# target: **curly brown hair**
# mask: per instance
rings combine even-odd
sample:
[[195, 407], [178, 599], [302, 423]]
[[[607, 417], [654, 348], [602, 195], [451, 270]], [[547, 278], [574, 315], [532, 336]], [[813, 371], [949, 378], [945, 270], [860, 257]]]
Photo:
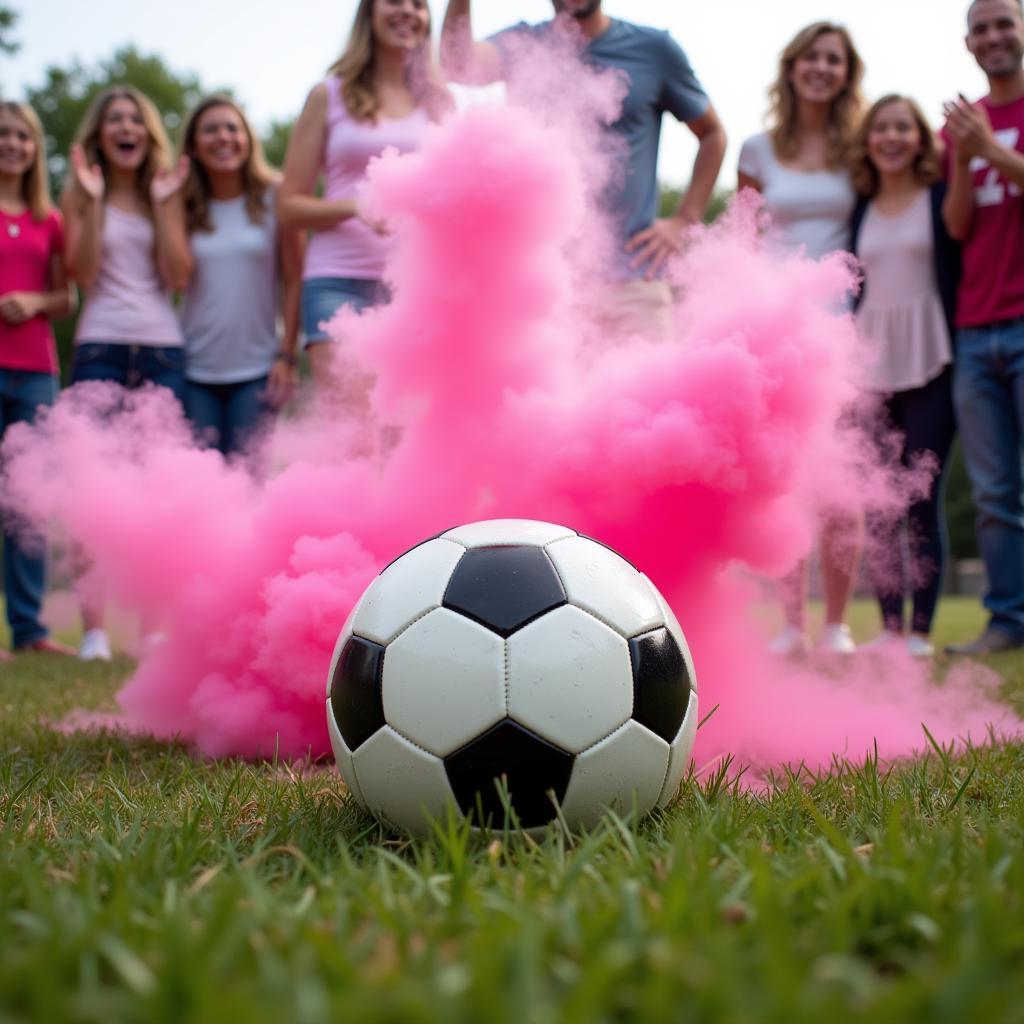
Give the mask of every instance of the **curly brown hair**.
[[879, 98], [863, 116], [851, 145], [850, 158], [850, 168], [854, 186], [860, 194], [869, 198], [876, 195], [880, 184], [878, 171], [871, 160], [868, 151], [868, 140], [873, 122], [883, 108], [895, 102], [901, 102], [907, 105], [919, 129], [922, 144], [912, 166], [913, 177], [923, 187], [928, 187], [941, 177], [940, 160], [934, 134], [917, 102], [905, 95], [892, 93]]
[[830, 168], [836, 168], [847, 162], [849, 145], [858, 119], [864, 106], [861, 84], [864, 72], [864, 64], [847, 29], [839, 24], [820, 20], [804, 28], [787, 45], [780, 56], [778, 74], [769, 91], [770, 105], [768, 117], [769, 133], [776, 154], [782, 161], [795, 159], [799, 151], [800, 135], [796, 95], [790, 77], [796, 61], [824, 34], [837, 34], [843, 42], [847, 57], [847, 81], [832, 105], [828, 118], [826, 162]]

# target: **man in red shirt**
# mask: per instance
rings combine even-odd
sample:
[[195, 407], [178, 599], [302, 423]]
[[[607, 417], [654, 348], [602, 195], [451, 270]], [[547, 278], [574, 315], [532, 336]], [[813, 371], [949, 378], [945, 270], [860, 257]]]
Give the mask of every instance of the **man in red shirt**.
[[945, 136], [949, 147], [950, 181], [943, 213], [950, 234], [963, 242], [963, 274], [958, 293], [954, 396], [977, 515], [977, 536], [990, 583], [984, 601], [991, 617], [983, 633], [971, 642], [948, 646], [950, 653], [983, 654], [1024, 646], [1024, 469], [1021, 464], [1024, 435], [1024, 7], [1021, 0], [975, 0], [968, 9], [966, 45], [988, 78], [989, 94], [973, 105], [962, 97], [946, 106]]

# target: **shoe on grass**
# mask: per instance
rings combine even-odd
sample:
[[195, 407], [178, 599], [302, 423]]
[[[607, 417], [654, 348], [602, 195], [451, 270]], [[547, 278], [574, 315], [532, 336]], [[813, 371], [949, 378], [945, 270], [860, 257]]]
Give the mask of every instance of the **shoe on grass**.
[[981, 634], [972, 641], [955, 644], [950, 644], [945, 647], [945, 652], [949, 654], [973, 656], [982, 656], [1017, 649], [1024, 645], [1024, 640], [1014, 636], [994, 626], [988, 626]]
[[112, 655], [108, 637], [104, 629], [90, 629], [85, 632], [81, 641], [78, 652], [79, 659], [85, 661], [99, 660], [104, 661], [111, 661]]
[[925, 635], [917, 634], [910, 634], [906, 639], [905, 644], [907, 652], [912, 656], [910, 657], [925, 659], [934, 657], [935, 651], [934, 647]]
[[833, 623], [825, 626], [819, 642], [819, 649], [827, 654], [850, 655], [857, 651], [849, 627], [844, 623]]
[[779, 657], [795, 657], [809, 653], [810, 644], [806, 633], [797, 627], [791, 625], [785, 627], [781, 633], [769, 644], [768, 650], [770, 654]]

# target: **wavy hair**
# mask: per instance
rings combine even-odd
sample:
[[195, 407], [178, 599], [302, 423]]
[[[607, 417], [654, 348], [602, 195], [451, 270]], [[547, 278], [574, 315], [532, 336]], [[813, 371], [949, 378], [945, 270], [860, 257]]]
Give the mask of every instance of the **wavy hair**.
[[[76, 133], [75, 142], [82, 146], [87, 161], [100, 167], [109, 186], [109, 167], [100, 145], [101, 130], [109, 107], [118, 99], [129, 99], [138, 109], [149, 138], [148, 153], [136, 173], [136, 191], [145, 209], [151, 210], [150, 185], [158, 170], [166, 170], [170, 168], [172, 151], [161, 117], [152, 101], [136, 87], [122, 84], [110, 87], [99, 93], [86, 112]], [[76, 188], [74, 174], [69, 174], [67, 188]]]
[[23, 122], [28, 129], [35, 145], [35, 155], [31, 165], [22, 175], [21, 186], [21, 195], [35, 221], [42, 221], [52, 209], [49, 193], [49, 180], [46, 157], [46, 145], [44, 132], [40, 121], [34, 110], [29, 105], [11, 101], [0, 101], [0, 111], [13, 115]]
[[851, 144], [850, 167], [854, 186], [860, 194], [870, 198], [877, 194], [880, 182], [879, 174], [868, 153], [868, 141], [873, 121], [883, 108], [895, 102], [903, 102], [908, 106], [920, 132], [921, 145], [912, 165], [913, 178], [923, 187], [928, 187], [941, 177], [941, 166], [934, 135], [918, 103], [908, 96], [892, 93], [879, 98], [864, 115]]
[[[328, 68], [327, 75], [339, 79], [342, 99], [350, 115], [357, 121], [375, 122], [380, 108], [380, 100], [374, 88], [373, 78], [375, 47], [372, 19], [375, 0], [360, 0], [346, 47], [337, 60]], [[424, 106], [432, 120], [437, 120], [452, 107], [452, 99], [440, 76], [432, 57], [429, 12], [428, 7], [428, 29], [425, 41], [413, 54], [407, 70], [408, 84], [419, 104]]]
[[800, 141], [797, 99], [790, 77], [796, 62], [823, 34], [836, 34], [841, 38], [847, 54], [847, 80], [830, 108], [826, 132], [827, 139], [826, 162], [831, 169], [847, 163], [850, 142], [865, 104], [861, 88], [864, 71], [864, 64], [847, 29], [833, 22], [819, 21], [804, 28], [793, 38], [780, 55], [778, 75], [769, 90], [770, 105], [768, 117], [770, 138], [777, 156], [783, 160], [792, 160], [798, 155]]
[[180, 151], [190, 159], [190, 171], [183, 190], [188, 231], [213, 231], [213, 225], [209, 217], [210, 184], [208, 175], [196, 154], [196, 138], [200, 119], [206, 112], [219, 107], [226, 107], [234, 111], [241, 121], [248, 140], [249, 153], [240, 171], [246, 211], [252, 224], [262, 223], [267, 207], [267, 193], [270, 186], [276, 182], [278, 176], [265, 159], [261, 142], [253, 132], [245, 113], [233, 99], [221, 94], [213, 94], [200, 100], [187, 116], [182, 128]]

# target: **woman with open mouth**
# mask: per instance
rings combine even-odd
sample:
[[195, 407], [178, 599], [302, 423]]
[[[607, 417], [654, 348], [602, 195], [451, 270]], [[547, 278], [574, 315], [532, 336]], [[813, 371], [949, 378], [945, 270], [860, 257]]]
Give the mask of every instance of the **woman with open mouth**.
[[[189, 169], [187, 157], [171, 167], [171, 147], [154, 103], [132, 86], [118, 86], [102, 91], [85, 114], [70, 154], [71, 172], [61, 200], [67, 228], [66, 263], [70, 275], [87, 294], [77, 327], [71, 382], [112, 381], [132, 390], [147, 385], [167, 388], [182, 402], [185, 387], [183, 336], [171, 302], [171, 292], [185, 288], [192, 270], [181, 190]], [[98, 609], [84, 607], [85, 630], [80, 651], [82, 659], [110, 659], [110, 649]]]

